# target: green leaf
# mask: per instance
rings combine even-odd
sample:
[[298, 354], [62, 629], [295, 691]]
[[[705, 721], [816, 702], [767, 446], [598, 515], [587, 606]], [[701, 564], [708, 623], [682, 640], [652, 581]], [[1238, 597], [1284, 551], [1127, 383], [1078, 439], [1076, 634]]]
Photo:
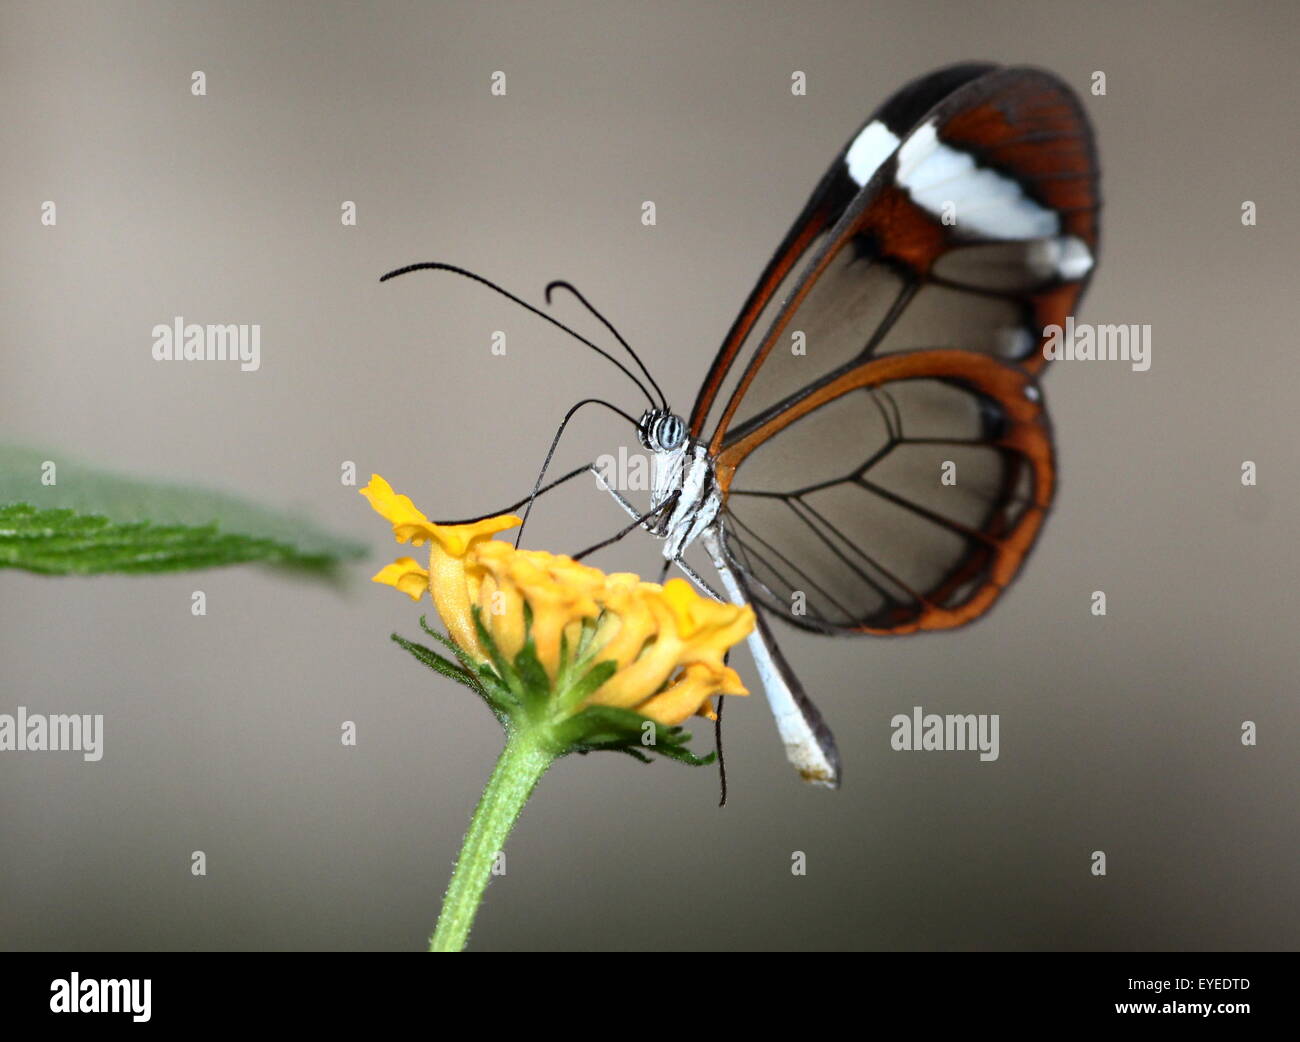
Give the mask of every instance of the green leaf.
[[[11, 567], [49, 575], [164, 572], [257, 561], [324, 572], [343, 559], [364, 556], [363, 546], [329, 535], [304, 522], [223, 493], [120, 476], [87, 467], [53, 453], [0, 446], [0, 568]], [[47, 460], [55, 465], [53, 485], [41, 483]]]

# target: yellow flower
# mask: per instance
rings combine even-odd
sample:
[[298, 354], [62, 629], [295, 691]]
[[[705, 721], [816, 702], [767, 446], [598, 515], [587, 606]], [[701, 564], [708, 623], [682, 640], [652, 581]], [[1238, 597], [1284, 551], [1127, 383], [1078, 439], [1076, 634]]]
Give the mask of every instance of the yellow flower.
[[412, 558], [402, 558], [373, 577], [417, 599], [427, 586], [452, 640], [481, 663], [491, 661], [477, 636], [473, 608], [505, 663], [512, 664], [530, 640], [537, 659], [550, 681], [573, 689], [591, 669], [613, 662], [613, 674], [579, 705], [567, 705], [563, 691], [553, 691], [555, 710], [571, 715], [593, 705], [629, 709], [667, 726], [676, 726], [695, 713], [712, 716], [711, 699], [718, 694], [747, 694], [737, 674], [723, 663], [727, 651], [753, 631], [753, 610], [703, 598], [685, 580], [673, 579], [661, 587], [629, 573], [606, 574], [563, 555], [517, 549], [490, 536], [521, 523], [509, 515], [460, 526], [437, 526], [377, 474], [363, 493], [392, 526], [398, 542], [431, 543], [430, 567], [426, 572]]

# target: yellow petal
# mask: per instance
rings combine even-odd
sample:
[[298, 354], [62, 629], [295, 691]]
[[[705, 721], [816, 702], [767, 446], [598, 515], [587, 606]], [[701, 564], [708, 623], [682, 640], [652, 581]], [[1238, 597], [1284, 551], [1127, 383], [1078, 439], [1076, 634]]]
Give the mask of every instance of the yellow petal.
[[430, 588], [438, 613], [447, 628], [449, 637], [468, 653], [481, 661], [485, 661], [487, 656], [478, 639], [472, 611], [473, 602], [466, 573], [466, 558], [447, 553], [436, 541], [430, 549]]
[[646, 643], [641, 655], [619, 670], [597, 692], [593, 699], [595, 703], [631, 708], [658, 692], [677, 667], [703, 663], [721, 671], [727, 651], [751, 632], [754, 622], [752, 607], [718, 603], [701, 597], [683, 580], [672, 580], [660, 589], [650, 584], [641, 584], [642, 600], [654, 617], [654, 638]]
[[463, 557], [472, 546], [502, 531], [519, 526], [522, 520], [515, 515], [500, 515], [467, 524], [455, 525], [439, 525], [431, 523], [427, 524], [430, 534], [448, 554]]
[[387, 481], [377, 474], [372, 474], [369, 484], [359, 492], [369, 500], [373, 509], [392, 525], [395, 539], [403, 543], [410, 541], [412, 545], [419, 546], [432, 537], [433, 527], [423, 513], [417, 509], [407, 496], [395, 493]]
[[645, 593], [635, 585], [619, 583], [612, 585], [606, 592], [605, 605], [607, 614], [596, 637], [600, 649], [595, 662], [614, 661], [622, 670], [639, 656], [647, 641], [655, 635], [657, 628], [655, 617], [646, 602]]
[[[691, 641], [703, 635], [738, 628], [744, 631], [741, 636], [746, 635], [753, 625], [746, 626], [744, 613], [732, 604], [719, 602], [701, 595], [685, 579], [675, 578], [670, 580], [663, 586], [662, 599], [672, 613], [678, 635], [685, 641]], [[737, 641], [730, 640], [728, 646]]]
[[520, 519], [512, 515], [501, 515], [462, 525], [439, 525], [429, 521], [407, 496], [395, 493], [387, 481], [374, 473], [368, 485], [360, 491], [370, 502], [373, 509], [391, 523], [396, 541], [419, 546], [430, 540], [436, 541], [447, 553], [457, 557], [462, 557], [477, 540], [486, 539], [499, 532], [520, 525]]
[[422, 567], [411, 557], [403, 557], [384, 568], [371, 579], [375, 582], [390, 585], [405, 593], [414, 600], [418, 600], [429, 588], [429, 572]]
[[709, 661], [721, 667], [726, 651], [750, 634], [754, 626], [753, 609], [748, 606], [739, 606], [718, 602], [700, 595], [684, 580], [674, 579], [665, 584], [661, 598], [672, 614], [678, 636], [690, 648], [681, 658], [683, 664], [694, 661]]
[[654, 639], [646, 644], [641, 654], [633, 661], [615, 673], [592, 697], [592, 703], [632, 709], [660, 689], [681, 662], [680, 654], [688, 648], [677, 636], [670, 611], [659, 596], [648, 593], [643, 602], [653, 618]]
[[694, 714], [713, 715], [708, 701], [717, 694], [748, 694], [734, 670], [705, 663], [689, 664], [666, 690], [635, 707], [637, 712], [667, 726], [677, 726]]
[[[491, 633], [499, 649], [508, 660], [512, 660], [524, 644], [526, 633], [523, 597], [514, 585], [486, 569], [477, 599], [484, 624]], [[486, 542], [478, 548], [480, 554], [488, 548], [504, 547], [513, 553], [513, 548], [508, 544], [496, 542]]]

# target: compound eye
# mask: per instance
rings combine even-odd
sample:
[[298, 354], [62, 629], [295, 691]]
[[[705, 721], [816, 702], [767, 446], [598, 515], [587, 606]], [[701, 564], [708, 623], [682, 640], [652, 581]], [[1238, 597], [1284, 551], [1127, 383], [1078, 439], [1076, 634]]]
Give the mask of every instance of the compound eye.
[[663, 444], [666, 449], [673, 450], [680, 446], [684, 440], [686, 433], [685, 426], [681, 419], [675, 416], [670, 416], [664, 422], [661, 433]]

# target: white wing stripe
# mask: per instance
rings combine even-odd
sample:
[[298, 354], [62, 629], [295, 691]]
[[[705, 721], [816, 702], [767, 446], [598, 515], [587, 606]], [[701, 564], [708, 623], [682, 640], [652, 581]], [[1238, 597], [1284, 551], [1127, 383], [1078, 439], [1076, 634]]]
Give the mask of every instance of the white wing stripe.
[[1059, 214], [1031, 200], [1016, 181], [988, 168], [979, 166], [971, 155], [940, 142], [933, 120], [919, 126], [898, 149], [897, 181], [918, 205], [933, 214], [943, 216], [947, 204], [953, 207], [957, 230], [997, 240], [1023, 240], [1052, 237], [1060, 234]]
[[877, 170], [893, 153], [899, 144], [899, 138], [880, 121], [871, 121], [858, 135], [846, 151], [845, 160], [850, 178], [859, 186], [865, 186]]

